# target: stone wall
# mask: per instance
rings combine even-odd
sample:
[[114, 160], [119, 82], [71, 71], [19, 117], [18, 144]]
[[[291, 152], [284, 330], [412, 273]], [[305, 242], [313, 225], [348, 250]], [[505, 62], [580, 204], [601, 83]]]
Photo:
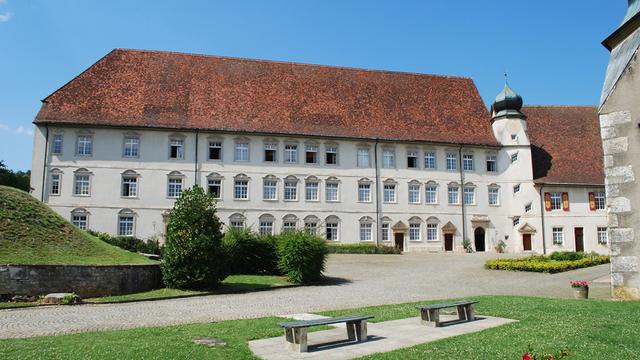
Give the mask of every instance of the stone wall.
[[39, 295], [60, 292], [73, 292], [84, 298], [126, 294], [151, 290], [162, 286], [162, 279], [159, 264], [151, 265], [126, 265], [104, 266], [78, 266], [56, 265], [0, 265], [0, 295]]

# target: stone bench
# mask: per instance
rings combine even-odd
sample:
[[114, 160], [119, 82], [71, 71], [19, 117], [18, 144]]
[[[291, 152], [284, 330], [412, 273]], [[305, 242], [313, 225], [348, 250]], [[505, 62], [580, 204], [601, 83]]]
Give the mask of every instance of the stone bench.
[[422, 323], [428, 326], [435, 327], [440, 327], [442, 324], [439, 317], [441, 309], [452, 308], [457, 308], [458, 317], [460, 321], [466, 322], [475, 320], [474, 305], [479, 301], [458, 301], [458, 302], [435, 304], [415, 306], [420, 310], [421, 314]]
[[373, 316], [352, 315], [352, 316], [298, 321], [288, 322], [279, 324], [284, 330], [285, 341], [288, 348], [294, 351], [303, 352], [307, 352], [307, 329], [312, 326], [327, 325], [341, 323], [346, 323], [347, 335], [349, 340], [354, 341], [363, 342], [367, 341], [367, 320], [373, 318]]

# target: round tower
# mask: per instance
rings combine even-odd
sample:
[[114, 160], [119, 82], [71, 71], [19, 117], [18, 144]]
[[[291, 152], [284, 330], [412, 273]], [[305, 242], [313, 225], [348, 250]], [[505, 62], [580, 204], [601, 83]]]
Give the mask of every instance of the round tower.
[[527, 130], [526, 117], [521, 111], [523, 104], [523, 98], [511, 88], [506, 80], [505, 85], [502, 91], [496, 97], [491, 107], [492, 119], [492, 129], [495, 137], [498, 142], [503, 145], [529, 145], [529, 140], [526, 131]]

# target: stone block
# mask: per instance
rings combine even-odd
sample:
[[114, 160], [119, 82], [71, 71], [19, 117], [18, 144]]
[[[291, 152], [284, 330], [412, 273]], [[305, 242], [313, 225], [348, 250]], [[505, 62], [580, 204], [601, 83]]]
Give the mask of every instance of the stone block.
[[634, 241], [634, 229], [630, 228], [610, 228], [609, 231], [609, 238], [611, 243], [625, 243]]
[[630, 123], [632, 120], [630, 111], [619, 111], [600, 115], [600, 128], [610, 127], [622, 124]]
[[629, 199], [624, 197], [617, 197], [609, 200], [609, 211], [612, 213], [621, 213], [630, 212], [631, 210], [631, 203]]
[[75, 304], [80, 302], [82, 300], [77, 295], [70, 293], [54, 293], [50, 294], [47, 294], [42, 301], [46, 304], [66, 304]]
[[610, 168], [615, 166], [614, 156], [612, 155], [608, 155], [604, 156], [604, 167], [606, 168]]
[[616, 138], [603, 140], [603, 147], [604, 155], [608, 155], [626, 153], [628, 150], [628, 146], [629, 146], [627, 137], [620, 137]]
[[634, 173], [631, 165], [627, 166], [622, 166], [609, 168], [605, 169], [605, 175], [607, 178], [607, 184], [618, 184], [627, 183], [635, 181]]
[[612, 272], [638, 272], [639, 260], [638, 256], [615, 256], [611, 258], [611, 266]]
[[617, 133], [614, 127], [602, 127], [601, 130], [601, 138], [604, 139], [608, 139], [617, 137]]
[[617, 273], [612, 273], [611, 276], [611, 282], [613, 286], [620, 286], [624, 284], [624, 278], [623, 274]]
[[610, 227], [617, 227], [619, 226], [618, 217], [616, 214], [612, 213], [608, 213], [607, 215], [608, 225]]

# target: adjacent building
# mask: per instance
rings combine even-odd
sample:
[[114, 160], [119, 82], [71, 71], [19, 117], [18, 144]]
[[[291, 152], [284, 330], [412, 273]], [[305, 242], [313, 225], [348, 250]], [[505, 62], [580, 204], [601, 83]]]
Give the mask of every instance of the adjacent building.
[[464, 78], [164, 52], [116, 49], [45, 99], [36, 120], [32, 176], [33, 194], [81, 228], [143, 238], [164, 235], [172, 206], [182, 190], [198, 183], [215, 196], [222, 221], [229, 227], [249, 226], [265, 235], [293, 229], [308, 229], [335, 243], [369, 242], [401, 248], [406, 251], [464, 251], [465, 245], [475, 251], [548, 252], [562, 250], [609, 252], [598, 113], [595, 107], [529, 106], [506, 84], [488, 112], [471, 78]]

